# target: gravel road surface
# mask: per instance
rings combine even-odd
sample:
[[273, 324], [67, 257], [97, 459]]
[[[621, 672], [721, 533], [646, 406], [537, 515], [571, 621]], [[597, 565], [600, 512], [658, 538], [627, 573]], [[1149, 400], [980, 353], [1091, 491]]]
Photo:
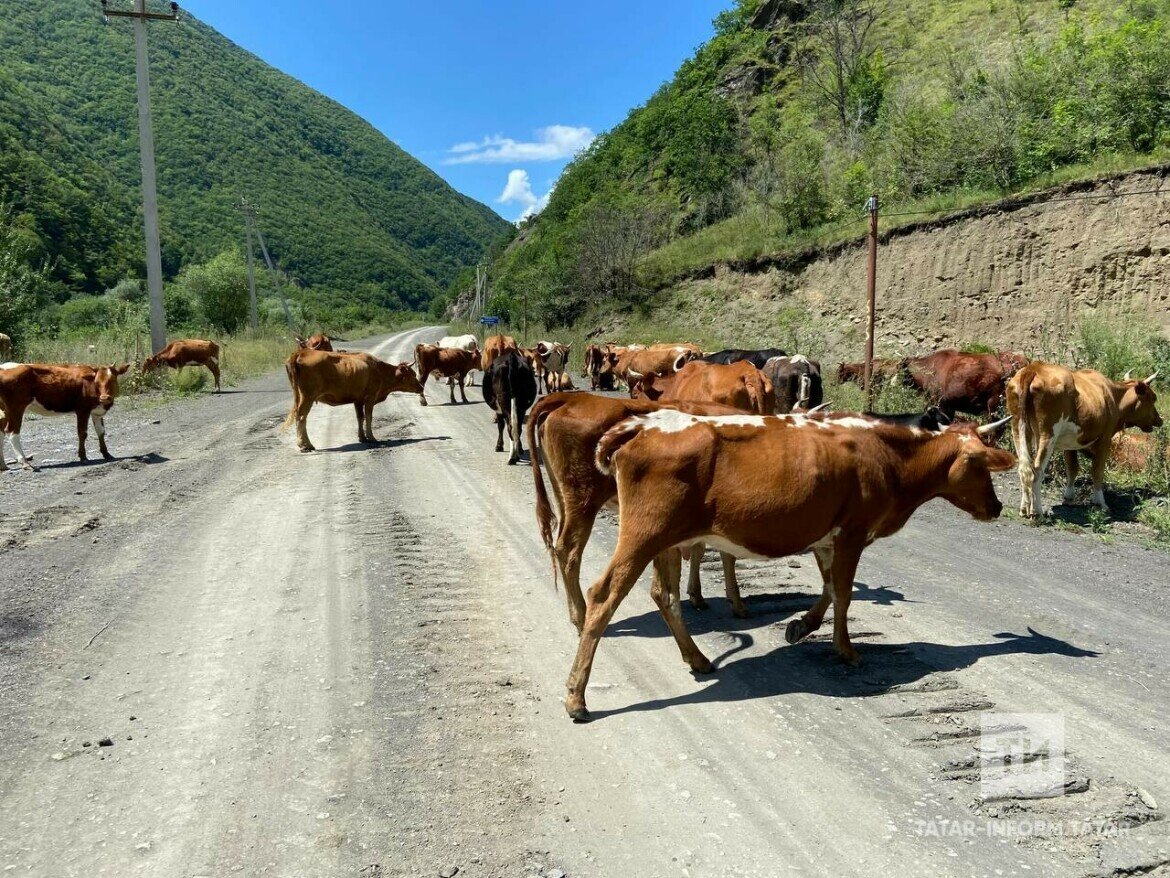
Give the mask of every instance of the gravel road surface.
[[[750, 620], [730, 616], [713, 554], [703, 569], [711, 610], [684, 612], [698, 643], [719, 667], [703, 679], [689, 674], [644, 586], [631, 593], [601, 644], [588, 696], [594, 723], [571, 725], [560, 702], [576, 639], [533, 522], [531, 473], [494, 453], [494, 429], [477, 387], [468, 405], [447, 405], [446, 387], [428, 384], [431, 406], [397, 395], [376, 410], [377, 448], [358, 446], [352, 409], [316, 407], [308, 426], [319, 453], [300, 455], [280, 426], [290, 399], [283, 372], [211, 396], [110, 414], [106, 427], [115, 462], [74, 463], [72, 420], [30, 422], [22, 438], [43, 469], [0, 475], [0, 873], [43, 876], [613, 876], [1170, 876], [1170, 722], [1167, 555], [1126, 539], [1114, 541], [1006, 520], [981, 525], [939, 500], [922, 509], [901, 534], [873, 546], [862, 559], [851, 625], [864, 665], [851, 670], [836, 662], [826, 633], [790, 648], [783, 626], [821, 591], [811, 558], [739, 564]], [[1055, 714], [1064, 723], [1067, 791], [1057, 798], [979, 801], [978, 732], [991, 713]], [[388, 359], [409, 360], [414, 345], [445, 333], [437, 326], [381, 338], [367, 347]], [[598, 574], [614, 544], [614, 523], [603, 520], [585, 557], [584, 578]]]

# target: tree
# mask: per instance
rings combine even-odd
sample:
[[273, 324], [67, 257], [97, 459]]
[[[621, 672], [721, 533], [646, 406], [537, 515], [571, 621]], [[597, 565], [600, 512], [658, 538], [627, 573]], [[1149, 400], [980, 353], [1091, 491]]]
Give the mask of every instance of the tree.
[[242, 256], [233, 249], [221, 253], [206, 263], [189, 267], [180, 277], [177, 283], [180, 293], [188, 295], [198, 302], [204, 317], [209, 324], [224, 332], [233, 332], [245, 322], [248, 314], [248, 284], [246, 268]]
[[0, 331], [19, 338], [27, 326], [33, 323], [40, 309], [46, 306], [49, 269], [47, 265], [36, 267], [31, 262], [33, 247], [20, 232], [13, 220], [13, 211], [6, 205], [0, 203]]
[[652, 206], [639, 205], [627, 206], [610, 203], [602, 203], [590, 207], [578, 231], [576, 241], [578, 284], [599, 299], [630, 299], [639, 288], [635, 271], [639, 258], [663, 240], [666, 226], [666, 213]]

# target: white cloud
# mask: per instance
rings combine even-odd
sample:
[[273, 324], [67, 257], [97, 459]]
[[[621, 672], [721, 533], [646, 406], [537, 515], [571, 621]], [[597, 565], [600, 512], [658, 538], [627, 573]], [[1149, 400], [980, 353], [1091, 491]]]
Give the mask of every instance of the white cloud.
[[531, 141], [519, 141], [498, 135], [487, 137], [478, 142], [462, 142], [451, 147], [444, 164], [499, 163], [550, 161], [572, 157], [590, 144], [596, 135], [589, 127], [579, 126], [552, 125], [535, 131], [536, 139]]
[[516, 169], [509, 172], [508, 179], [503, 192], [498, 199], [499, 203], [506, 204], [515, 204], [523, 206], [523, 211], [515, 221], [519, 222], [542, 211], [548, 203], [551, 193], [551, 189], [542, 196], [537, 196], [533, 190], [528, 172], [522, 169]]

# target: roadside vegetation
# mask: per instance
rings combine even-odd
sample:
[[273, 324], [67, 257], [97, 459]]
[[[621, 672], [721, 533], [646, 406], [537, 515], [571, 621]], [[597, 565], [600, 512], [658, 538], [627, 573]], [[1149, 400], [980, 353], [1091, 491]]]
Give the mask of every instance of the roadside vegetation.
[[1157, 163], [1170, 157], [1170, 38], [1167, 0], [963, 0], [942, 4], [918, 0], [897, 4], [873, 0], [812, 0], [801, 5], [739, 0], [715, 20], [715, 35], [650, 99], [566, 168], [544, 213], [524, 224], [512, 246], [494, 263], [492, 313], [514, 313], [526, 297], [530, 311], [559, 326], [575, 323], [591, 308], [636, 309], [677, 278], [719, 262], [758, 258], [851, 239], [863, 231], [865, 199], [876, 192], [890, 214], [912, 211], [936, 215], [1073, 180]]

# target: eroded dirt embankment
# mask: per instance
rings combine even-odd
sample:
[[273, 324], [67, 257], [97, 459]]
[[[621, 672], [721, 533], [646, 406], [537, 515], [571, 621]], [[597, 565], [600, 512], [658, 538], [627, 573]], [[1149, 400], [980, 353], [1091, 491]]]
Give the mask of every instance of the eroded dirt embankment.
[[[976, 341], [1034, 351], [1059, 352], [1085, 314], [1144, 320], [1170, 330], [1170, 181], [1162, 184], [1170, 166], [1162, 167], [1088, 183], [1070, 184], [1032, 198], [1010, 201], [884, 232], [879, 253], [877, 346], [880, 352], [911, 354], [921, 350]], [[780, 313], [793, 307], [808, 308], [827, 334], [827, 354], [856, 349], [864, 331], [867, 244], [863, 237], [833, 248], [779, 260], [725, 265], [683, 281], [662, 296], [662, 316], [686, 315], [700, 327], [718, 327], [744, 344], [774, 340]]]

